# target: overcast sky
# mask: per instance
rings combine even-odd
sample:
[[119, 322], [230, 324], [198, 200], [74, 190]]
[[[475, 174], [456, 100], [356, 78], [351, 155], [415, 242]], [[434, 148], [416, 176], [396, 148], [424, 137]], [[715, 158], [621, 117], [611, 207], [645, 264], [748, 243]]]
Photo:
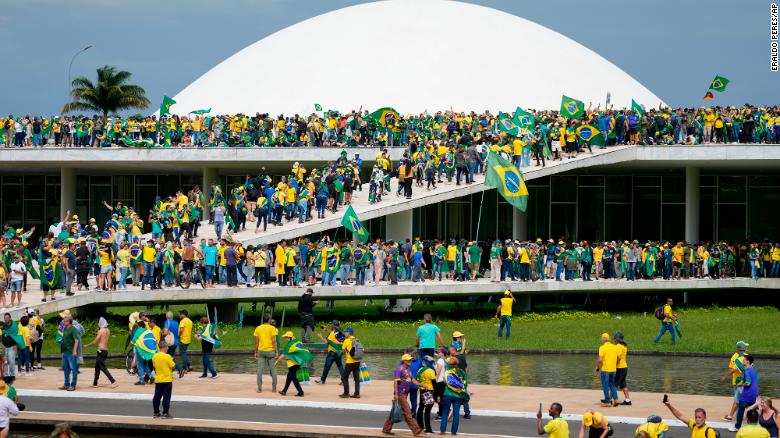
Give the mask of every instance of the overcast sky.
[[[93, 77], [96, 67], [108, 64], [133, 73], [133, 82], [144, 87], [153, 107], [158, 106], [163, 94], [174, 95], [218, 63], [255, 41], [297, 22], [332, 10], [365, 2], [357, 0], [66, 0], [26, 0], [4, 2], [0, 10], [0, 49], [4, 55], [0, 71], [0, 114], [57, 114], [67, 98], [67, 71], [72, 55], [89, 44], [94, 47], [76, 57], [71, 75]], [[713, 77], [718, 74], [731, 79], [727, 92], [717, 95], [716, 102], [724, 105], [759, 104], [780, 104], [780, 73], [770, 71], [770, 1], [758, 0], [735, 1], [731, 0], [655, 0], [651, 2], [556, 0], [472, 0], [471, 2], [509, 12], [553, 29], [592, 49], [624, 70], [672, 106], [697, 105]]]

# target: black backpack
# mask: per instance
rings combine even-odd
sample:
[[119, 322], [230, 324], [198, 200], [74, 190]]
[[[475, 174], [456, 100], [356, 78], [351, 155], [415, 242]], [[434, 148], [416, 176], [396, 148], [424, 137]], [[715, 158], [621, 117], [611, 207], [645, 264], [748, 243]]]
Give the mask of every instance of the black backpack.
[[655, 310], [655, 318], [662, 321], [665, 319], [665, 315], [664, 310], [665, 305], [663, 305]]

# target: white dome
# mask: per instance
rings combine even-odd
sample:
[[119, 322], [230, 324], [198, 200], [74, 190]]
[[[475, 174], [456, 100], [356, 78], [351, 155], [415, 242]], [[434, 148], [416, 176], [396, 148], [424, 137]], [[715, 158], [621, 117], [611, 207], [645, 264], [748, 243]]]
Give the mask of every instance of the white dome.
[[522, 18], [490, 8], [461, 2], [440, 0], [395, 0], [377, 2], [343, 8], [301, 22], [273, 34], [243, 49], [207, 72], [173, 98], [178, 102], [171, 109], [172, 113], [185, 114], [193, 110], [211, 107], [213, 114], [266, 112], [275, 115], [310, 114], [317, 102], [325, 110], [349, 111], [361, 107], [368, 110], [391, 106], [403, 114], [453, 109], [457, 111], [512, 111], [518, 106], [537, 109], [559, 109], [562, 94], [584, 101], [604, 104], [608, 91], [615, 108], [630, 107], [632, 98], [649, 107], [656, 107], [661, 100], [629, 75], [593, 51], [554, 31]]

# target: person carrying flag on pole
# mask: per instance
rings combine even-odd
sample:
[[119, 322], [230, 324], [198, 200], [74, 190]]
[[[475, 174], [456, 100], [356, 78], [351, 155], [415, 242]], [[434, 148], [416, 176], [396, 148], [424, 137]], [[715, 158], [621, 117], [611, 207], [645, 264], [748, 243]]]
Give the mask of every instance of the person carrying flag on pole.
[[200, 378], [207, 378], [209, 373], [211, 373], [211, 378], [215, 380], [218, 376], [216, 370], [211, 362], [210, 357], [214, 349], [222, 346], [217, 336], [216, 319], [216, 313], [215, 316], [215, 322], [212, 324], [209, 319], [208, 313], [201, 318], [202, 331], [198, 334], [195, 334], [195, 338], [201, 341], [203, 366], [203, 372]]
[[274, 364], [275, 367], [281, 359], [287, 359], [288, 371], [284, 388], [278, 394], [285, 396], [289, 387], [292, 383], [297, 390], [296, 397], [303, 397], [304, 393], [297, 376], [298, 371], [303, 366], [310, 362], [314, 358], [308, 350], [304, 348], [300, 340], [296, 339], [291, 331], [287, 331], [282, 337], [283, 342], [285, 342], [282, 352], [277, 358]]

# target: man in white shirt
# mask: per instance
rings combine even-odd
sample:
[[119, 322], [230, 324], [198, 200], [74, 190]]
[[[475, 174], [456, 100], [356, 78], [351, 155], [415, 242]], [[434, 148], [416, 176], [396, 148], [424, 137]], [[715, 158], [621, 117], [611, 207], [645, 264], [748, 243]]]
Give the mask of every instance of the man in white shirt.
[[13, 307], [15, 298], [17, 300], [17, 304], [21, 305], [21, 293], [25, 274], [27, 270], [25, 264], [21, 262], [20, 257], [17, 253], [14, 257], [14, 262], [10, 265], [11, 275], [11, 285], [10, 289], [11, 293], [11, 299], [10, 306]]
[[55, 224], [50, 225], [48, 232], [52, 234], [56, 239], [62, 231], [64, 224], [69, 221], [68, 220], [70, 216], [70, 211], [68, 210], [65, 217], [63, 221], [57, 222], [55, 218]]
[[7, 397], [3, 396], [0, 399], [0, 438], [5, 438], [9, 436], [10, 422], [10, 417], [18, 415], [19, 411], [16, 403]]

